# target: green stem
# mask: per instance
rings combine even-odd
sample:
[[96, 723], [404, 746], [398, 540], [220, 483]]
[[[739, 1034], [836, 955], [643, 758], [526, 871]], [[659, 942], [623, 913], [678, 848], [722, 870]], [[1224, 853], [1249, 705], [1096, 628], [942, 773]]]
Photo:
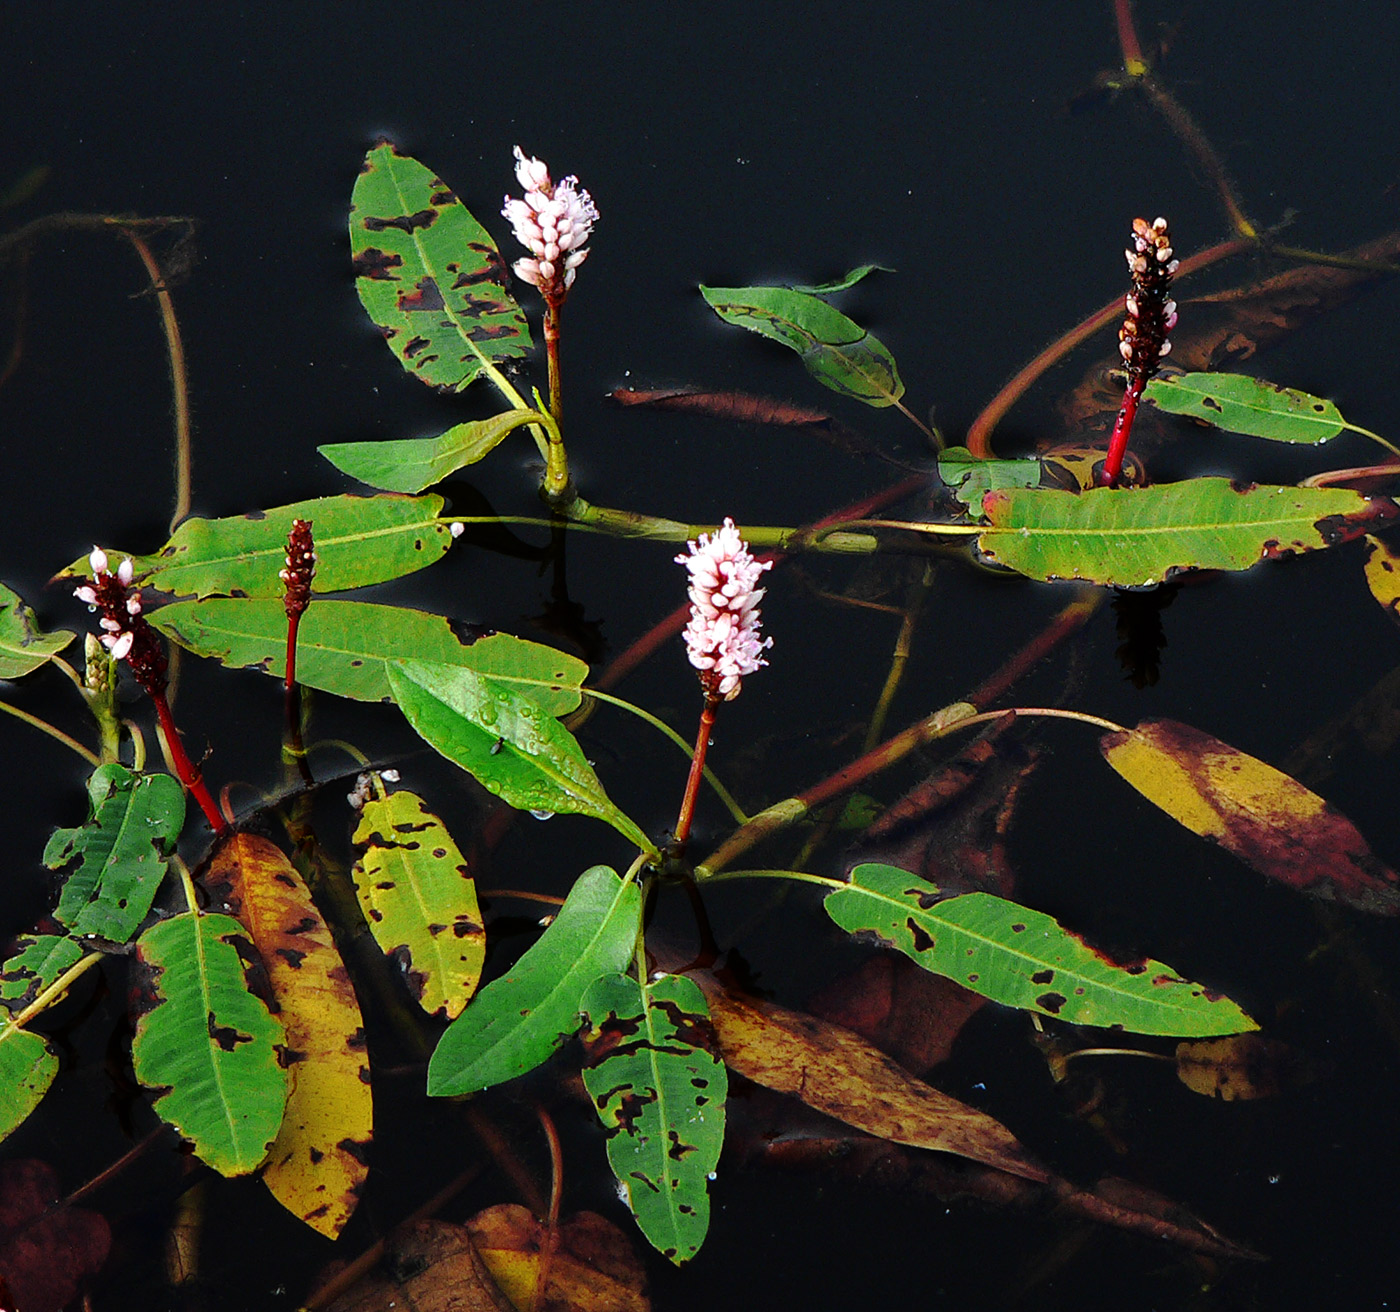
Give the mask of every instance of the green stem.
[[705, 883], [711, 883], [742, 879], [778, 879], [810, 883], [833, 889], [848, 888], [847, 882], [804, 872], [780, 869], [742, 869], [738, 870], [718, 872], [706, 876]]
[[92, 952], [62, 974], [9, 1022], [9, 1027], [22, 1028], [42, 1012], [60, 1001], [75, 981], [102, 958], [102, 953]]
[[1354, 424], [1346, 423], [1345, 428], [1371, 439], [1396, 456], [1400, 458], [1400, 448], [1381, 436], [1369, 430]]
[[67, 746], [95, 767], [101, 763], [97, 755], [67, 734], [45, 721], [0, 699], [0, 710], [31, 725]]
[[[584, 695], [627, 711], [654, 727], [681, 749], [688, 758], [692, 755], [692, 745], [677, 731], [660, 719], [644, 709], [619, 697], [592, 688], [584, 687], [579, 690]], [[704, 771], [704, 777], [733, 818], [741, 825], [749, 818], [731, 794], [707, 766]]]

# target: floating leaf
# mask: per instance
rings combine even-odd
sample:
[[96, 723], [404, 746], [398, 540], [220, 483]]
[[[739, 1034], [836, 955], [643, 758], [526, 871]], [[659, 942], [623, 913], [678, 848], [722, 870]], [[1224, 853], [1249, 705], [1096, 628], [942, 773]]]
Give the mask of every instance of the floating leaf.
[[[489, 634], [466, 645], [456, 636], [448, 619], [413, 609], [353, 601], [317, 600], [303, 615], [299, 624], [296, 669], [298, 683], [357, 700], [387, 700], [392, 696], [385, 665], [412, 659], [473, 669], [500, 683], [525, 690], [554, 717], [569, 714], [581, 704], [580, 686], [589, 673], [586, 662], [554, 648], [506, 634]], [[154, 610], [149, 618], [163, 633], [195, 653], [235, 667], [257, 667], [280, 680], [285, 675], [286, 617], [282, 600], [211, 599], [176, 603]]]
[[[285, 589], [279, 574], [285, 564], [287, 538], [294, 518], [313, 523], [317, 561], [314, 592], [321, 594], [358, 588], [403, 577], [438, 561], [451, 545], [450, 526], [438, 519], [444, 503], [440, 496], [407, 497], [387, 494], [370, 497], [338, 496], [321, 498], [222, 519], [191, 518], [182, 522], [163, 549], [151, 556], [132, 556], [137, 581], [176, 596], [281, 598]], [[59, 577], [85, 576], [89, 569], [85, 558], [69, 566]]]
[[1185, 724], [1163, 719], [1143, 721], [1134, 729], [1103, 736], [1099, 745], [1110, 766], [1140, 793], [1188, 829], [1231, 852], [1264, 875], [1321, 898], [1334, 899], [1358, 909], [1384, 915], [1400, 913], [1400, 884], [1394, 871], [1375, 857], [1354, 825], [1319, 796], [1275, 768]]
[[369, 317], [381, 328], [404, 368], [430, 385], [461, 390], [496, 361], [524, 356], [531, 343], [525, 315], [506, 289], [507, 268], [491, 237], [442, 181], [418, 161], [400, 154], [393, 144], [385, 141], [369, 151], [353, 191], [349, 227], [357, 289]]
[[1321, 444], [1338, 435], [1348, 427], [1333, 402], [1245, 375], [1206, 373], [1188, 373], [1151, 380], [1147, 387], [1146, 398], [1165, 411], [1203, 421], [1226, 431], [1290, 443]]
[[329, 1306], [329, 1312], [478, 1312], [513, 1312], [513, 1306], [498, 1288], [465, 1227], [436, 1219], [421, 1219], [394, 1228], [384, 1239], [384, 1260]]
[[383, 952], [394, 958], [420, 1005], [429, 1013], [444, 1012], [450, 1020], [460, 1014], [478, 985], [484, 961], [486, 942], [474, 879], [462, 855], [440, 820], [411, 792], [401, 791], [365, 801], [353, 841], [364, 850], [353, 871], [355, 888], [369, 928]]
[[336, 1238], [353, 1212], [368, 1171], [366, 1152], [372, 1137], [372, 1100], [362, 1018], [355, 994], [329, 930], [295, 868], [278, 847], [256, 835], [236, 832], [216, 849], [203, 878], [211, 897], [247, 928], [265, 966], [286, 1039], [284, 1058], [288, 1079], [285, 1113], [261, 1177], [281, 1205], [325, 1236]]
[[0, 1139], [6, 1137], [20, 1125], [41, 1101], [58, 1072], [58, 1060], [43, 1036], [15, 1026], [5, 1014], [0, 1020]]
[[4, 963], [0, 973], [0, 1006], [12, 1012], [18, 1012], [33, 1002], [43, 990], [51, 985], [67, 970], [78, 962], [84, 954], [82, 946], [70, 938], [56, 935], [34, 935], [20, 937], [15, 944], [16, 950]]
[[642, 987], [633, 976], [620, 974], [599, 977], [584, 995], [586, 1065], [583, 1081], [608, 1132], [608, 1159], [642, 1231], [652, 1245], [677, 1265], [695, 1256], [703, 1242], [709, 1221], [708, 1181], [718, 1161], [723, 1139], [727, 1076], [718, 1056], [703, 992], [684, 976], [664, 975]]
[[480, 461], [514, 429], [541, 418], [535, 411], [514, 409], [488, 419], [461, 423], [435, 438], [325, 444], [317, 449], [337, 469], [373, 487], [392, 492], [417, 493], [447, 477], [456, 470]]
[[511, 805], [532, 812], [586, 814], [606, 821], [645, 852], [653, 849], [645, 834], [611, 802], [573, 735], [533, 698], [498, 680], [464, 668], [413, 661], [387, 666], [393, 696], [416, 731], [433, 747]]
[[283, 1028], [248, 990], [237, 944], [247, 941], [247, 930], [236, 920], [226, 915], [184, 913], [153, 925], [137, 942], [138, 959], [150, 973], [151, 1005], [138, 1016], [131, 1054], [137, 1079], [149, 1088], [164, 1090], [153, 1104], [157, 1113], [193, 1143], [197, 1155], [222, 1175], [249, 1173], [263, 1161], [279, 1129], [287, 1096], [287, 1074], [279, 1062], [276, 1049], [284, 1040]]
[[952, 1153], [1034, 1181], [1046, 1182], [1051, 1176], [999, 1121], [921, 1082], [865, 1040], [845, 1029], [771, 1003], [733, 994], [702, 978], [723, 1057], [732, 1070], [767, 1088], [799, 1098], [810, 1107], [875, 1136], [901, 1144]]
[[[496, 1282], [519, 1312], [650, 1312], [644, 1269], [621, 1230], [603, 1217], [591, 1212], [579, 1212], [562, 1223], [553, 1234], [522, 1205], [502, 1204], [485, 1209], [466, 1223], [473, 1242]], [[548, 1275], [538, 1301], [535, 1293], [546, 1251], [548, 1256]]]
[[1149, 586], [1187, 569], [1243, 570], [1262, 560], [1332, 546], [1363, 534], [1369, 525], [1395, 517], [1398, 507], [1385, 497], [1368, 498], [1347, 489], [1270, 486], [1235, 487], [1227, 478], [1211, 477], [1143, 488], [1098, 488], [1078, 494], [1050, 489], [1000, 489], [985, 494], [982, 510], [992, 525], [978, 537], [978, 547], [987, 559], [1037, 579], [1079, 579], [1122, 586]]
[[4, 585], [0, 585], [0, 679], [18, 679], [32, 672], [68, 645], [76, 635], [73, 631], [61, 630], [50, 634], [40, 631], [33, 612], [18, 595]]
[[1041, 462], [1037, 459], [976, 459], [965, 447], [948, 447], [940, 453], [938, 459], [938, 476], [953, 492], [958, 501], [973, 515], [981, 515], [983, 496], [987, 491], [1011, 487], [1034, 487], [1040, 484], [1042, 472]]
[[1310, 1074], [1296, 1052], [1286, 1045], [1258, 1034], [1243, 1034], [1221, 1039], [1177, 1044], [1175, 1055], [1178, 1079], [1194, 1092], [1228, 1101], [1266, 1098], [1306, 1081]]
[[809, 285], [795, 284], [790, 288], [794, 291], [816, 295], [827, 295], [847, 290], [875, 271], [894, 273], [895, 269], [876, 264], [865, 264], [851, 269], [840, 279], [818, 285]]
[[893, 358], [881, 342], [849, 318], [816, 296], [779, 287], [715, 288], [702, 286], [699, 291], [722, 319], [786, 345], [798, 353], [809, 372], [827, 388], [877, 407], [893, 405], [905, 391]]
[[1120, 1028], [1137, 1033], [1188, 1036], [1229, 1034], [1258, 1028], [1233, 1002], [1178, 976], [1171, 968], [1151, 959], [1124, 966], [1111, 961], [1044, 914], [981, 891], [941, 900], [936, 886], [892, 866], [865, 863], [852, 870], [850, 884], [827, 895], [824, 903], [833, 920], [850, 933], [874, 933], [922, 966], [992, 1000], [1075, 1024]]
[[111, 1231], [105, 1218], [96, 1211], [65, 1205], [58, 1175], [48, 1163], [34, 1158], [0, 1163], [0, 1269], [8, 1289], [7, 1309], [17, 1308], [25, 1312], [57, 1312], [73, 1303], [85, 1279], [101, 1270], [111, 1246]]
[[554, 920], [507, 974], [489, 983], [443, 1034], [429, 1064], [428, 1093], [438, 1097], [474, 1092], [521, 1075], [543, 1062], [580, 1025], [580, 1005], [587, 988], [600, 976], [621, 971], [634, 954], [642, 899], [635, 881], [622, 881], [612, 869], [597, 865], [580, 876]]
[[138, 775], [118, 764], [100, 765], [87, 780], [93, 816], [83, 827], [56, 830], [46, 846], [42, 860], [51, 869], [57, 869], [77, 858], [80, 864], [65, 880], [54, 916], [74, 934], [94, 934], [124, 944], [146, 917], [166, 871], [166, 861], [183, 826], [186, 799], [178, 781], [166, 774]]
[[1389, 545], [1377, 537], [1368, 535], [1366, 539], [1367, 553], [1364, 567], [1366, 580], [1375, 599], [1396, 620], [1400, 623], [1400, 556], [1391, 549]]

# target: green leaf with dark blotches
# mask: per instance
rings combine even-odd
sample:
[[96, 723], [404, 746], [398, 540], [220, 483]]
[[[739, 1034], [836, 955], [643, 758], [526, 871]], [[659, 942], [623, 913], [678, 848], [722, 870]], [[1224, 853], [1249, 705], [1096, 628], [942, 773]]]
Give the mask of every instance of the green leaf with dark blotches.
[[983, 557], [1036, 579], [1079, 579], [1120, 586], [1150, 586], [1188, 569], [1244, 570], [1262, 560], [1325, 548], [1358, 536], [1397, 515], [1397, 506], [1385, 497], [1368, 497], [1349, 489], [1251, 485], [1243, 488], [1220, 476], [1146, 487], [1097, 488], [1079, 493], [1040, 488], [1005, 488], [985, 493], [982, 509], [990, 525], [976, 540]]
[[179, 782], [167, 774], [138, 775], [117, 763], [99, 766], [88, 779], [92, 816], [82, 827], [56, 830], [46, 846], [42, 860], [51, 869], [58, 869], [77, 859], [78, 867], [66, 876], [54, 916], [75, 935], [92, 934], [120, 943], [127, 941], [147, 915], [166, 871], [167, 859], [184, 824], [185, 795]]
[[18, 679], [38, 668], [70, 643], [76, 635], [73, 631], [62, 630], [46, 634], [39, 628], [33, 612], [15, 592], [0, 584], [0, 679]]
[[548, 928], [505, 975], [486, 985], [462, 1014], [444, 1032], [428, 1066], [428, 1094], [446, 1097], [478, 1091], [521, 1075], [543, 1062], [580, 1025], [581, 1000], [594, 979], [621, 971], [634, 954], [643, 900], [636, 882], [622, 879], [607, 866], [595, 866], [581, 875]]
[[982, 498], [987, 491], [1011, 487], [1034, 487], [1040, 485], [1043, 467], [1038, 459], [975, 459], [966, 447], [948, 447], [938, 455], [938, 476], [970, 514], [980, 516], [982, 512]]
[[459, 1016], [478, 985], [485, 957], [486, 937], [472, 872], [442, 822], [410, 791], [398, 791], [366, 800], [352, 841], [363, 850], [351, 873], [357, 896], [371, 933], [382, 950], [392, 958], [425, 1012]]
[[702, 295], [722, 319], [786, 345], [798, 353], [809, 372], [828, 388], [876, 407], [892, 406], [905, 391], [893, 358], [881, 342], [856, 323], [816, 296], [780, 287], [717, 288], [701, 286]]
[[1154, 379], [1147, 385], [1146, 399], [1166, 412], [1199, 420], [1229, 432], [1296, 444], [1323, 444], [1349, 427], [1332, 401], [1244, 375], [1201, 372]]
[[678, 1265], [696, 1255], [705, 1237], [709, 1218], [708, 1182], [720, 1156], [724, 1132], [727, 1073], [718, 1053], [704, 995], [693, 980], [666, 974], [642, 987], [631, 975], [617, 974], [599, 977], [583, 996], [586, 1061], [582, 1079], [608, 1134], [608, 1159], [643, 1234], [654, 1247]]
[[525, 316], [507, 289], [507, 267], [489, 234], [441, 180], [417, 160], [399, 153], [393, 143], [383, 142], [369, 151], [353, 189], [349, 228], [357, 290], [369, 317], [378, 325], [405, 369], [432, 386], [461, 390], [490, 364], [524, 355], [531, 344]]
[[58, 1059], [43, 1036], [16, 1027], [7, 1019], [0, 1019], [0, 1140], [7, 1136], [22, 1123], [43, 1098], [58, 1072]]
[[790, 285], [791, 290], [821, 296], [848, 290], [873, 272], [880, 271], [891, 273], [895, 272], [893, 268], [871, 263], [852, 268], [842, 277], [836, 280], [817, 285], [794, 284]]
[[1048, 915], [981, 891], [943, 899], [934, 885], [897, 867], [865, 863], [852, 870], [849, 885], [828, 894], [824, 906], [839, 926], [851, 933], [872, 933], [925, 968], [996, 1002], [1054, 1017], [1066, 1023], [1119, 1028], [1136, 1033], [1200, 1037], [1255, 1030], [1259, 1027], [1233, 1001], [1179, 976], [1168, 966], [1150, 959], [1119, 965], [1095, 950]]
[[644, 851], [655, 850], [645, 833], [612, 802], [573, 735], [533, 697], [501, 680], [460, 667], [405, 660], [386, 667], [393, 695], [412, 726], [430, 745], [512, 806], [539, 814], [577, 813], [604, 820]]
[[[295, 518], [312, 523], [317, 562], [313, 590], [317, 594], [348, 590], [397, 579], [437, 562], [452, 544], [450, 525], [437, 519], [445, 503], [437, 494], [415, 497], [388, 494], [370, 497], [338, 496], [320, 498], [222, 519], [186, 519], [157, 554], [131, 557], [137, 582], [177, 596], [280, 598], [286, 589], [279, 575], [285, 564], [288, 533]], [[87, 576], [86, 556], [68, 567], [59, 577]], [[108, 551], [113, 560], [121, 559], [122, 552]]]
[[[580, 686], [589, 673], [586, 662], [554, 648], [506, 634], [490, 634], [465, 644], [455, 633], [448, 618], [408, 608], [353, 601], [317, 600], [303, 615], [299, 626], [296, 668], [298, 683], [357, 700], [388, 700], [391, 695], [385, 664], [414, 659], [473, 669], [511, 687], [519, 688], [557, 717], [569, 714], [581, 704]], [[202, 601], [173, 603], [150, 613], [151, 622], [169, 637], [195, 653], [234, 667], [254, 667], [281, 680], [285, 675], [286, 617], [282, 601], [213, 598]]]
[[324, 444], [317, 450], [339, 470], [375, 488], [393, 492], [416, 493], [444, 479], [457, 470], [481, 460], [514, 429], [541, 418], [536, 411], [516, 409], [484, 420], [463, 422], [435, 438]]
[[15, 944], [16, 951], [0, 966], [0, 1006], [16, 1014], [32, 1003], [39, 994], [82, 958], [85, 949], [71, 938], [57, 935], [39, 934], [19, 937]]
[[223, 1176], [249, 1173], [262, 1162], [280, 1127], [287, 1095], [287, 1073], [279, 1061], [277, 1047], [286, 1040], [281, 1025], [248, 989], [239, 947], [248, 944], [248, 930], [227, 915], [184, 913], [154, 924], [137, 942], [137, 956], [147, 975], [146, 1009], [138, 1015], [131, 1054], [137, 1079], [149, 1089], [163, 1090], [153, 1103], [158, 1115], [194, 1144], [195, 1153]]

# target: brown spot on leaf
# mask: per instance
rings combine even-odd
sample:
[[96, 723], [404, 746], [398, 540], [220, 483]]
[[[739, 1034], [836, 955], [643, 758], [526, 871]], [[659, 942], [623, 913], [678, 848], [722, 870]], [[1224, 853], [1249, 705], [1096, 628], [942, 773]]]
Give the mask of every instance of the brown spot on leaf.
[[403, 261], [400, 255], [375, 248], [368, 248], [355, 255], [351, 265], [356, 276], [374, 280], [393, 281], [397, 279], [390, 271], [402, 267]]
[[207, 1017], [207, 1025], [209, 1037], [225, 1052], [232, 1052], [240, 1043], [252, 1041], [252, 1036], [241, 1032], [234, 1027], [218, 1025], [213, 1012], [208, 1012]]
[[445, 303], [440, 289], [435, 279], [428, 274], [419, 279], [412, 292], [399, 291], [397, 299], [398, 309], [404, 312], [437, 311], [445, 309]]
[[431, 209], [424, 209], [409, 215], [404, 215], [386, 219], [367, 215], [362, 221], [363, 227], [369, 232], [377, 232], [393, 228], [410, 235], [416, 230], [429, 227], [437, 219], [437, 214]]
[[1036, 1005], [1053, 1015], [1058, 1014], [1065, 1004], [1067, 1000], [1064, 995], [1054, 992], [1048, 992], [1036, 998]]
[[1053, 982], [1055, 973], [1053, 969], [1044, 969], [1034, 973], [1030, 976], [1031, 982], [1038, 985], [1047, 985]]

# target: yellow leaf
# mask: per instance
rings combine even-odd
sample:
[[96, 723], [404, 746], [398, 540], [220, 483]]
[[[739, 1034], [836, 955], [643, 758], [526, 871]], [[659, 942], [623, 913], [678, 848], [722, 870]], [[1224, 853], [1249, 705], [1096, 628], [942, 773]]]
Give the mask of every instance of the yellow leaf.
[[290, 1082], [286, 1113], [263, 1172], [263, 1181], [282, 1205], [324, 1235], [337, 1237], [353, 1211], [367, 1171], [365, 1152], [372, 1136], [372, 1100], [362, 1020], [354, 992], [329, 931], [294, 867], [277, 847], [256, 835], [236, 833], [216, 851], [203, 880], [212, 897], [245, 925], [261, 955], [287, 1039], [286, 1061]]
[[1365, 577], [1374, 597], [1396, 621], [1400, 621], [1400, 556], [1393, 552], [1387, 544], [1377, 537], [1369, 535], [1365, 539], [1367, 546], [1367, 555], [1365, 565]]

